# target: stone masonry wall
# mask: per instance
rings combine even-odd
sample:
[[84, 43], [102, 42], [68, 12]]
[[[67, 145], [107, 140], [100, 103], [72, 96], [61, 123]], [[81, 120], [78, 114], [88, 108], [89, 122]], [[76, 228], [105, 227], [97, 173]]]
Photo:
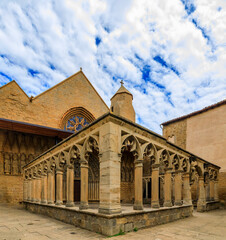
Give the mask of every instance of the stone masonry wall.
[[174, 136], [174, 141], [173, 143], [180, 147], [184, 149], [186, 149], [186, 137], [187, 119], [179, 121], [178, 122], [172, 123], [163, 127], [163, 137], [167, 139], [172, 138], [170, 137]]
[[23, 177], [21, 176], [12, 176], [0, 175], [0, 202], [15, 204], [17, 204], [23, 200]]
[[24, 205], [26, 209], [32, 212], [42, 214], [70, 224], [96, 232], [104, 235], [111, 236], [119, 233], [120, 231], [125, 232], [129, 232], [134, 230], [134, 228], [139, 229], [166, 223], [190, 216], [192, 215], [193, 207], [191, 206], [184, 206], [167, 208], [155, 210], [134, 212], [124, 214], [110, 215], [112, 216], [96, 213], [94, 213], [67, 208], [61, 207], [38, 204], [34, 203], [24, 202]]
[[81, 71], [48, 90], [42, 93], [31, 100], [29, 98], [18, 85], [15, 81], [12, 82], [0, 88], [0, 118], [3, 118], [47, 126], [55, 128], [60, 128], [61, 119], [68, 110], [75, 107], [82, 107], [89, 111], [95, 118], [97, 118], [106, 113], [109, 109], [89, 82]]

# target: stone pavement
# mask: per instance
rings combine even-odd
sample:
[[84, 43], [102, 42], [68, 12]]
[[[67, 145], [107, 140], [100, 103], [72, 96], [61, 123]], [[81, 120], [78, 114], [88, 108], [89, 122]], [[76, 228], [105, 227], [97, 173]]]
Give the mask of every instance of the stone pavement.
[[[76, 240], [91, 239], [106, 239], [106, 237], [96, 233], [69, 225], [42, 215], [33, 214], [19, 207], [10, 207], [6, 205], [0, 205], [0, 240], [42, 240], [59, 239], [68, 240], [72, 239]], [[156, 226], [151, 228], [140, 230], [136, 232], [132, 232], [121, 236], [113, 237], [114, 240], [159, 240], [177, 239], [186, 240], [196, 239], [205, 240], [221, 240], [226, 239], [226, 210], [216, 210], [205, 213], [200, 213], [194, 212], [194, 216], [192, 217], [176, 221], [168, 224]]]

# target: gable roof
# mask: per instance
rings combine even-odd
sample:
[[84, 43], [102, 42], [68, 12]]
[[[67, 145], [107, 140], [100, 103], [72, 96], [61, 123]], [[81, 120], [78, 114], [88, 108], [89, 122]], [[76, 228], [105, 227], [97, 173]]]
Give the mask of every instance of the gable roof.
[[200, 114], [207, 111], [211, 109], [213, 109], [222, 105], [226, 104], [226, 99], [223, 100], [212, 105], [206, 107], [202, 109], [191, 113], [177, 118], [167, 121], [161, 124], [161, 125], [165, 126], [163, 125], [167, 125], [181, 120], [192, 117], [193, 116]]
[[19, 85], [15, 80], [13, 80], [8, 83], [0, 87], [0, 90], [6, 87], [7, 87], [12, 84], [15, 84], [24, 95], [29, 99], [29, 97]]
[[[81, 69], [79, 69], [81, 70], [71, 76], [62, 81], [50, 88], [45, 91], [34, 97], [32, 97], [32, 102], [33, 101], [43, 95], [59, 86], [64, 83], [68, 81], [72, 78], [76, 76], [77, 75], [82, 74], [84, 76], [88, 83], [90, 85], [97, 95], [101, 100], [103, 102], [107, 109], [109, 109], [109, 108], [102, 98], [93, 86]], [[25, 94], [28, 99], [30, 99], [31, 97], [28, 96], [19, 85], [15, 80], [12, 81], [0, 87], [0, 90], [5, 87], [6, 87], [11, 84], [14, 83], [18, 86], [21, 91]]]

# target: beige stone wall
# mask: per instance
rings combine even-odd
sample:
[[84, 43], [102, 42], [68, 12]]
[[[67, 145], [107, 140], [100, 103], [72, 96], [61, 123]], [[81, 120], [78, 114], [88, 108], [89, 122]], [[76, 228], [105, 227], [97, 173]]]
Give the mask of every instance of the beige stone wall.
[[163, 127], [163, 136], [167, 139], [173, 135], [175, 136], [175, 144], [199, 156], [208, 161], [221, 167], [219, 179], [219, 189], [220, 199], [224, 199], [226, 202], [226, 156], [225, 152], [226, 140], [226, 104], [220, 106], [202, 113], [193, 116], [189, 118], [172, 123]]
[[23, 200], [23, 177], [21, 176], [0, 175], [0, 202], [2, 203], [6, 203], [17, 204]]
[[199, 156], [221, 167], [221, 171], [226, 172], [226, 157], [225, 153], [226, 139], [226, 105], [223, 105], [216, 108], [203, 113], [199, 114], [187, 119], [187, 132], [186, 149]]
[[22, 133], [3, 130], [0, 130], [0, 202], [15, 203], [22, 201], [23, 193], [23, 180], [22, 175], [23, 171], [22, 167], [29, 162], [34, 158], [54, 145], [55, 145], [55, 139], [53, 138]]
[[108, 108], [82, 72], [79, 72], [50, 89], [39, 95], [30, 101], [28, 97], [18, 85], [16, 82], [12, 82], [0, 88], [0, 117], [3, 118], [32, 123], [56, 128], [60, 128], [60, 123], [63, 116], [70, 108], [77, 107], [83, 107], [89, 111], [95, 118], [97, 118], [107, 112]]
[[[183, 120], [167, 125], [163, 127], [163, 137], [164, 137], [168, 140], [172, 142], [178, 146], [184, 149], [186, 149], [186, 139], [187, 123], [187, 119]], [[175, 141], [172, 141], [173, 139]], [[170, 140], [171, 138], [172, 140]]]

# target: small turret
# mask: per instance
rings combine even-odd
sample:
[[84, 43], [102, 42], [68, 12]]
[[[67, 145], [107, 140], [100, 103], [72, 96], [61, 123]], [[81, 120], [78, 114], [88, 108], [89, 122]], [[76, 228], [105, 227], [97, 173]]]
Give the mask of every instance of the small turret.
[[113, 114], [124, 117], [133, 122], [135, 122], [135, 112], [132, 104], [133, 96], [124, 86], [124, 82], [122, 80], [121, 82], [121, 86], [111, 99], [111, 106], [110, 110]]

